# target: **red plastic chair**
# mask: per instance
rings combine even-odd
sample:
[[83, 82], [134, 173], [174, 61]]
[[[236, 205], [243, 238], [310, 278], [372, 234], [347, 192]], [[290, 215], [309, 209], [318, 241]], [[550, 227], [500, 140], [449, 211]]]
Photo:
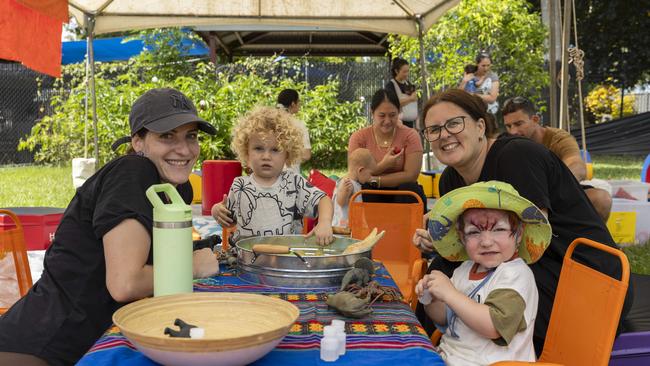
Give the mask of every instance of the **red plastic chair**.
[[[372, 250], [372, 258], [382, 262], [398, 286], [404, 298], [414, 310], [418, 299], [415, 295], [415, 287], [417, 283], [426, 273], [427, 265], [426, 261], [422, 259], [420, 251], [412, 244], [412, 237], [416, 229], [422, 227], [422, 220], [423, 204], [421, 198], [416, 194], [410, 191], [361, 190], [351, 196], [349, 206], [349, 218], [352, 238], [363, 239], [376, 227], [379, 231], [386, 230], [385, 235]], [[416, 203], [396, 203], [358, 202], [354, 201], [361, 194], [385, 195], [413, 197]]]
[[[308, 179], [308, 182], [314, 186], [320, 189], [331, 199], [333, 196], [334, 191], [336, 186], [336, 182], [315, 169], [311, 169]], [[310, 232], [316, 224], [317, 220], [312, 218], [305, 217], [303, 221], [303, 234], [306, 234]]]
[[[0, 209], [0, 215], [8, 215], [13, 221], [13, 228], [0, 230], [0, 264], [6, 269], [8, 268], [7, 264], [11, 264], [9, 254], [13, 259], [13, 271], [5, 271], [10, 273], [10, 278], [5, 280], [10, 281], [15, 280], [17, 283], [19, 297], [23, 296], [28, 292], [32, 285], [32, 279], [26, 249], [23, 227], [18, 217], [12, 212], [8, 210]], [[4, 314], [8, 308], [6, 307], [0, 307], [0, 314]]]

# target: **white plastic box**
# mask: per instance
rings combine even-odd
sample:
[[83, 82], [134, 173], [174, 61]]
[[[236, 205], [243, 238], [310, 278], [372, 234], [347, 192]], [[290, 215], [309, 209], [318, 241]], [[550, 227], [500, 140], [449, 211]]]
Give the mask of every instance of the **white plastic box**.
[[650, 186], [650, 184], [638, 181], [626, 180], [611, 180], [607, 181], [612, 185], [612, 197], [619, 198], [623, 198], [632, 199], [643, 202], [648, 202], [648, 193]]

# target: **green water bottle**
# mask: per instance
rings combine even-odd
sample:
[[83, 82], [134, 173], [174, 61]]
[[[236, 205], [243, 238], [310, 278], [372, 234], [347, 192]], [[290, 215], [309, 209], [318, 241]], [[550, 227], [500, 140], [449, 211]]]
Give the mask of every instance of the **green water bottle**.
[[[175, 188], [170, 184], [166, 183], [151, 186], [145, 193], [153, 206], [153, 238], [154, 296], [160, 296], [181, 293], [191, 293], [193, 289], [193, 255], [191, 207], [184, 202]], [[172, 203], [165, 204], [157, 193], [164, 192]]]

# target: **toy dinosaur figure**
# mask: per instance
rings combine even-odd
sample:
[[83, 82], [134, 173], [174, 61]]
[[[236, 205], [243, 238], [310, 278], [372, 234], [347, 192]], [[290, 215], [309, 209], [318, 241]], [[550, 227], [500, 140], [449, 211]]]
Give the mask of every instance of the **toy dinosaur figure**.
[[197, 326], [189, 324], [178, 318], [174, 320], [174, 325], [179, 327], [181, 329], [178, 331], [170, 328], [169, 326], [164, 329], [164, 334], [169, 336], [173, 338], [190, 338], [190, 329], [197, 328]]

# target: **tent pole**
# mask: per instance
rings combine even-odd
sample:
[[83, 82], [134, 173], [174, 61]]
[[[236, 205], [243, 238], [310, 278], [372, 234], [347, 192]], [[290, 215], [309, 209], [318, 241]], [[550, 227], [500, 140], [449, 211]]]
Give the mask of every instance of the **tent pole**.
[[85, 86], [84, 109], [84, 158], [88, 158], [88, 108], [89, 86], [89, 68], [88, 47], [88, 43], [87, 48], [85, 64]]
[[570, 124], [568, 116], [568, 47], [570, 34], [571, 22], [571, 0], [564, 0], [562, 33], [561, 62], [561, 68], [562, 72], [561, 81], [560, 110], [560, 128], [564, 128], [570, 132]]
[[583, 161], [587, 163], [587, 147], [583, 108], [583, 97], [581, 85], [581, 82], [584, 77], [584, 52], [579, 49], [577, 34], [577, 25], [575, 4], [575, 0], [572, 0], [571, 4], [573, 9], [572, 15], [573, 23], [575, 50], [575, 55], [572, 57], [574, 65], [576, 69], [576, 79], [578, 91], [579, 107], [579, 114], [581, 130], [581, 138], [583, 154]]
[[[424, 117], [422, 114], [422, 106], [428, 101], [430, 94], [425, 61], [424, 34], [423, 32], [424, 26], [421, 15], [419, 13], [416, 17], [418, 29], [418, 36], [420, 52], [419, 53], [419, 59], [422, 84], [422, 99], [423, 103], [420, 103], [419, 119], [420, 123], [418, 127], [418, 121], [415, 122], [415, 126], [416, 130], [424, 127]], [[430, 146], [427, 142], [425, 145], [426, 162], [427, 170], [431, 170]]]
[[86, 14], [87, 34], [87, 44], [88, 60], [90, 72], [89, 85], [91, 95], [94, 138], [94, 155], [95, 161], [99, 166], [99, 154], [98, 137], [97, 114], [96, 101], [95, 78], [94, 50], [93, 47], [94, 32], [95, 18], [91, 14]]

